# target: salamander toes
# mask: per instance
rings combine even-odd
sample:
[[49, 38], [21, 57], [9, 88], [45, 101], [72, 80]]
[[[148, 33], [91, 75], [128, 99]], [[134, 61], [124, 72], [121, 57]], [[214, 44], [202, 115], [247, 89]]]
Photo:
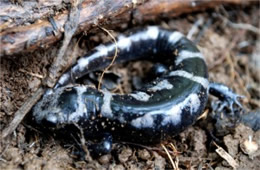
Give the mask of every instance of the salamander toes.
[[225, 108], [229, 108], [233, 114], [235, 110], [234, 107], [235, 106], [239, 108], [237, 109], [243, 109], [243, 107], [240, 101], [243, 98], [245, 98], [245, 96], [239, 95], [234, 92], [229, 88], [226, 86], [222, 84], [216, 83], [210, 83], [209, 92], [213, 95], [219, 98], [220, 100], [219, 102], [215, 103], [215, 106], [213, 106], [213, 109], [218, 111], [219, 112], [223, 110]]
[[244, 96], [242, 96], [237, 94], [232, 91], [228, 94], [230, 94], [230, 96], [227, 96], [224, 100], [223, 102], [228, 104], [225, 104], [228, 106], [232, 113], [234, 113], [235, 109], [234, 107], [237, 107], [239, 109], [243, 109], [243, 107], [241, 103], [240, 102], [241, 99], [246, 97]]

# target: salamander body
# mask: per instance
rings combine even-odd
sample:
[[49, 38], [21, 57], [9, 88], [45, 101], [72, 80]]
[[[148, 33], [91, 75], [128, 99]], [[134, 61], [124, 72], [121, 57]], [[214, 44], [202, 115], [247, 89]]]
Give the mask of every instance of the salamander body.
[[[161, 141], [172, 137], [178, 134], [186, 128], [194, 123], [204, 110], [208, 98], [209, 86], [207, 67], [203, 56], [192, 42], [179, 32], [165, 29], [155, 26], [150, 26], [145, 28], [130, 32], [127, 36], [121, 35], [117, 38], [117, 46], [114, 42], [98, 46], [83, 57], [78, 60], [76, 64], [63, 74], [51, 93], [46, 94], [40, 102], [33, 108], [33, 115], [37, 123], [45, 124], [54, 127], [64, 127], [75, 124], [82, 128], [86, 137], [101, 136], [108, 134], [117, 140], [124, 141], [129, 141], [139, 143], [157, 143]], [[98, 90], [92, 86], [84, 85], [69, 85], [79, 78], [91, 72], [103, 69], [111, 63], [111, 58], [114, 56], [116, 45], [118, 49], [118, 55], [116, 59], [116, 63], [134, 60], [144, 59], [162, 63], [166, 69], [162, 71], [160, 75], [151, 82], [146, 84], [140, 89], [129, 94], [120, 95], [104, 90]], [[109, 150], [111, 146], [107, 143], [103, 145]]]

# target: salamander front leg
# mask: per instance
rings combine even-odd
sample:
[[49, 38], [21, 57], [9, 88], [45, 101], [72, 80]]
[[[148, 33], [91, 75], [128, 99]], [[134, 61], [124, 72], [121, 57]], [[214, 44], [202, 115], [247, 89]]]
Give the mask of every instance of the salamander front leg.
[[93, 157], [98, 157], [103, 155], [106, 154], [110, 153], [112, 148], [112, 135], [108, 133], [104, 133], [104, 134], [100, 142], [95, 144], [90, 145], [88, 148], [90, 152]]
[[228, 107], [230, 108], [232, 113], [234, 112], [233, 105], [234, 103], [241, 108], [243, 108], [243, 107], [239, 101], [242, 98], [244, 98], [244, 96], [239, 95], [233, 92], [231, 89], [224, 85], [219, 83], [210, 83], [209, 88], [209, 93], [219, 98], [222, 102], [218, 110], [220, 111], [223, 110], [224, 107]]

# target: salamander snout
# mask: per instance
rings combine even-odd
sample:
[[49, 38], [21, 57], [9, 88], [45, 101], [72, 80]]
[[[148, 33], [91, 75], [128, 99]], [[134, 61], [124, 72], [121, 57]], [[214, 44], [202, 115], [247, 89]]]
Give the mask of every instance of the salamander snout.
[[42, 100], [33, 108], [33, 114], [37, 123], [44, 123], [42, 122], [53, 124], [61, 124], [72, 123], [77, 121], [86, 114], [87, 114], [87, 109], [83, 98], [82, 97], [82, 93], [86, 91], [86, 87], [64, 87], [56, 89], [53, 93], [45, 95], [44, 95]]

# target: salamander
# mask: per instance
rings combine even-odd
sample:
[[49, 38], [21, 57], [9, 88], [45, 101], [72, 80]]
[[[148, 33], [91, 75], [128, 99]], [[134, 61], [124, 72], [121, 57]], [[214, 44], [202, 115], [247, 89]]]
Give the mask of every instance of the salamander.
[[[98, 46], [81, 58], [68, 70], [62, 75], [54, 88], [44, 95], [43, 99], [37, 103], [33, 110], [33, 117], [37, 123], [56, 129], [77, 124], [83, 131], [86, 138], [100, 138], [102, 142], [92, 145], [94, 149], [101, 154], [108, 153], [111, 149], [112, 140], [125, 141], [146, 144], [158, 143], [163, 140], [166, 140], [175, 136], [194, 123], [202, 113], [204, 109], [208, 99], [209, 92], [225, 99], [230, 103], [238, 103], [238, 96], [225, 86], [216, 84], [209, 83], [207, 67], [204, 57], [197, 47], [181, 33], [175, 30], [170, 30], [154, 26], [149, 26], [144, 28], [131, 31], [126, 35], [121, 35], [117, 37], [117, 43], [107, 43]], [[92, 86], [75, 84], [76, 80], [91, 72], [104, 69], [110, 64], [117, 47], [118, 55], [114, 63], [120, 63], [133, 60], [150, 60], [161, 63], [156, 71], [157, 77], [153, 80], [147, 83], [141, 88], [128, 94], [115, 94], [104, 89], [99, 90]]]

